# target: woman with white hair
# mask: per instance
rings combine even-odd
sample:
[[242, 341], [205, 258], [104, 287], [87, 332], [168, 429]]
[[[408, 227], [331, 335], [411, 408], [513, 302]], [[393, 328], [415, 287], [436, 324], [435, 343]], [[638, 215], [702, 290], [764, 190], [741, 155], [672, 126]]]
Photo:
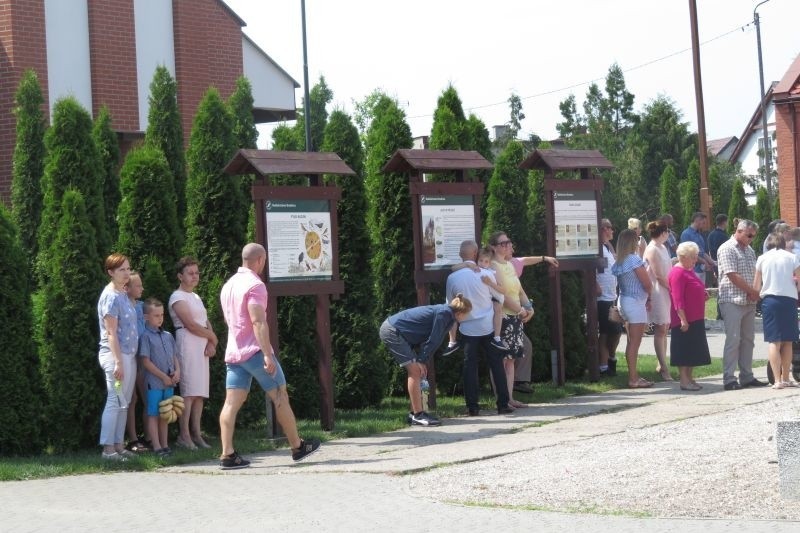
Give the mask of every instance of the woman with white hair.
[[643, 257], [646, 249], [647, 243], [645, 239], [642, 235], [641, 219], [636, 218], [628, 218], [628, 229], [635, 231], [638, 238], [636, 248], [636, 253], [640, 256], [638, 257]]
[[679, 370], [680, 388], [685, 391], [698, 391], [703, 387], [693, 380], [692, 372], [695, 366], [707, 365], [711, 363], [705, 328], [705, 302], [708, 296], [704, 285], [694, 273], [694, 269], [700, 250], [697, 244], [691, 241], [686, 241], [679, 244], [676, 251], [678, 261], [669, 274], [668, 279], [672, 301], [671, 324], [670, 362], [672, 366], [677, 366]]

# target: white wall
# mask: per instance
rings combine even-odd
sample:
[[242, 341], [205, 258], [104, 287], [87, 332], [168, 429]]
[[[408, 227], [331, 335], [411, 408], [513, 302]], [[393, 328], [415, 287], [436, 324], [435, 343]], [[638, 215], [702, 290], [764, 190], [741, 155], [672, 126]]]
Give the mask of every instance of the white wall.
[[44, 0], [45, 13], [48, 89], [51, 121], [54, 103], [60, 98], [72, 95], [92, 114], [91, 72], [87, 0]]
[[175, 72], [174, 39], [173, 31], [172, 0], [134, 0], [134, 8], [138, 96], [138, 105], [141, 131], [145, 131], [148, 124], [150, 86], [156, 68], [160, 65], [165, 66], [174, 78]]
[[295, 110], [295, 91], [293, 80], [272, 62], [251, 42], [243, 36], [242, 40], [243, 54], [243, 73], [251, 82], [255, 108], [275, 110]]
[[[759, 149], [758, 141], [763, 137], [762, 132], [762, 124], [760, 120], [755, 131], [751, 132], [744, 138], [744, 146], [739, 155], [737, 160], [741, 165], [743, 174], [754, 177], [759, 175], [758, 170], [760, 165], [760, 161], [758, 153]], [[770, 137], [774, 136], [775, 130], [775, 121], [774, 106], [771, 102], [767, 108], [767, 114], [768, 130]], [[749, 185], [745, 184], [745, 192], [751, 205], [754, 205], [756, 192]], [[774, 139], [772, 140], [773, 156], [772, 162], [773, 170], [777, 170], [777, 153]], [[761, 184], [766, 186], [766, 182]]]

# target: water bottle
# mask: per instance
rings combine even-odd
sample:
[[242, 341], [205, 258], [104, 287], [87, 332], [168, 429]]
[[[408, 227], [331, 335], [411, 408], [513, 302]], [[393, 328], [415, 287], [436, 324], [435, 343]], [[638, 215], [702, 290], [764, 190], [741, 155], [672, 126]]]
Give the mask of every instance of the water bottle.
[[421, 391], [423, 394], [428, 392], [430, 387], [429, 383], [427, 379], [428, 378], [422, 378], [420, 381], [420, 387]]
[[119, 380], [115, 380], [114, 385], [114, 389], [118, 399], [119, 406], [123, 408], [127, 408], [128, 404], [126, 399], [123, 393], [122, 382]]

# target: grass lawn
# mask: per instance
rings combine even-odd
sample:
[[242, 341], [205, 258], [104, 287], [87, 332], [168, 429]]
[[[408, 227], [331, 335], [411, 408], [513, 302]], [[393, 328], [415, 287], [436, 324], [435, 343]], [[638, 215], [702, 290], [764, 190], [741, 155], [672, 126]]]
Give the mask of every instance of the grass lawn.
[[[25, 480], [70, 475], [119, 471], [153, 471], [165, 465], [175, 465], [191, 463], [217, 458], [219, 453], [219, 440], [212, 437], [208, 439], [212, 445], [212, 449], [191, 451], [175, 447], [173, 435], [171, 439], [174, 455], [164, 461], [151, 454], [143, 454], [125, 463], [110, 463], [101, 459], [99, 448], [66, 454], [45, 453], [36, 457], [0, 458], [0, 481]], [[408, 406], [407, 398], [386, 398], [380, 407], [360, 410], [335, 410], [335, 430], [328, 432], [321, 430], [319, 420], [298, 420], [300, 435], [325, 441], [353, 437], [360, 437], [392, 431], [404, 427]], [[563, 387], [557, 387], [550, 383], [536, 384], [534, 394], [516, 394], [517, 399], [530, 403], [546, 403], [572, 396], [602, 392], [627, 387], [627, 369], [623, 353], [618, 355], [618, 375], [593, 384], [587, 379], [570, 381]], [[256, 429], [237, 429], [235, 439], [237, 451], [243, 454], [272, 450], [287, 444], [268, 440], [263, 427]], [[463, 397], [459, 396], [440, 396], [436, 412], [438, 416], [450, 418], [464, 413]], [[640, 356], [638, 365], [641, 376], [654, 381], [661, 380], [655, 371], [657, 361], [654, 356]], [[712, 365], [695, 368], [695, 378], [722, 373], [721, 359], [712, 359]], [[488, 391], [482, 394], [481, 403], [486, 408], [494, 405], [494, 400]]]

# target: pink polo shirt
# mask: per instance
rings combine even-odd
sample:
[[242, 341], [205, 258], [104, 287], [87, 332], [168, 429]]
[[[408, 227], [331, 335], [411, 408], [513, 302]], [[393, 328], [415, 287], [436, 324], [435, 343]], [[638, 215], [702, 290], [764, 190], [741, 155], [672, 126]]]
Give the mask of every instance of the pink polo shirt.
[[221, 305], [228, 328], [228, 339], [225, 354], [225, 363], [240, 363], [247, 360], [261, 349], [256, 337], [247, 305], [255, 304], [267, 309], [267, 289], [260, 277], [248, 268], [240, 267], [236, 273], [223, 286], [220, 296]]

